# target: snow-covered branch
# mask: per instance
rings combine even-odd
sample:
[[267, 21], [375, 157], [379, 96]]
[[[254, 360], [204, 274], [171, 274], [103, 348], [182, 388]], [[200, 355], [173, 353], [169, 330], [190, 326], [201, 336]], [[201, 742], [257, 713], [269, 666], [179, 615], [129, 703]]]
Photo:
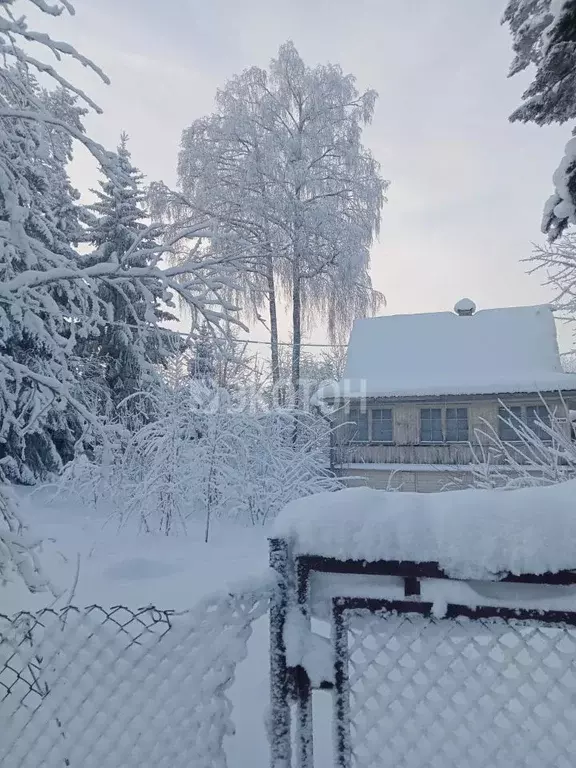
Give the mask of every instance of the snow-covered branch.
[[[226, 333], [236, 320], [232, 269], [228, 263], [229, 254], [204, 253], [193, 246], [180, 262], [164, 268], [163, 258], [211, 235], [209, 221], [194, 222], [167, 237], [163, 226], [149, 225], [141, 174], [131, 164], [124, 135], [116, 152], [109, 152], [86, 134], [81, 120], [89, 109], [100, 111], [92, 99], [59, 72], [57, 65], [66, 59], [90, 70], [107, 83], [103, 70], [69, 44], [30, 28], [25, 16], [14, 16], [12, 0], [0, 3], [0, 479], [26, 483], [60, 470], [84, 444], [92, 454], [97, 450], [104, 465], [109, 464], [111, 448], [105, 418], [120, 400], [157, 380], [159, 370], [179, 348], [179, 338], [163, 326], [177, 301], [189, 309], [192, 337], [202, 323]], [[36, 564], [32, 541], [18, 535], [9, 510], [0, 517], [0, 572], [28, 569], [27, 580], [32, 589], [46, 582], [31, 579]], [[89, 209], [79, 203], [80, 194], [71, 186], [66, 167], [77, 145], [85, 147], [99, 163], [103, 176], [96, 203]], [[26, 0], [30, 8], [55, 17], [74, 10], [70, 1]], [[55, 66], [30, 53], [32, 47], [54, 58]], [[78, 243], [92, 245], [79, 254]]]
[[[144, 531], [161, 531], [166, 534], [183, 532], [191, 521], [204, 521], [208, 537], [212, 521], [225, 517], [252, 524], [261, 524], [275, 516], [289, 500], [324, 490], [336, 490], [340, 484], [328, 470], [329, 428], [325, 420], [310, 413], [291, 409], [254, 409], [247, 403], [236, 400], [232, 394], [195, 381], [135, 395], [136, 401], [151, 401], [155, 418], [129, 436], [125, 451], [118, 455], [104, 484], [100, 466], [91, 464], [82, 459], [69, 465], [64, 474], [63, 487], [70, 491], [84, 494], [91, 483], [97, 494], [104, 495], [103, 502], [116, 510], [122, 524], [129, 518], [138, 520]], [[296, 444], [293, 439], [294, 420], [299, 422], [299, 435]]]
[[543, 246], [535, 246], [532, 255], [525, 260], [529, 265], [529, 272], [544, 272], [545, 276], [544, 285], [552, 287], [556, 294], [554, 300], [555, 308], [569, 318], [574, 319], [576, 315], [576, 234], [566, 233], [556, 241]]
[[[532, 65], [535, 71], [531, 82], [522, 95], [522, 103], [510, 116], [511, 121], [533, 122], [541, 126], [553, 123], [563, 124], [576, 118], [576, 42], [573, 31], [576, 23], [576, 3], [563, 0], [508, 0], [502, 22], [508, 24], [511, 32], [515, 56], [508, 76], [512, 76]], [[567, 143], [564, 155], [553, 175], [554, 192], [545, 204], [542, 220], [542, 230], [552, 242], [563, 233], [567, 226], [576, 224], [576, 138], [572, 137]]]
[[506, 415], [502, 415], [502, 419], [515, 440], [504, 440], [496, 429], [488, 423], [479, 433], [478, 446], [474, 446], [473, 482], [477, 487], [506, 489], [530, 486], [556, 484], [576, 476], [576, 445], [573, 440], [572, 425], [568, 418], [569, 412], [564, 402], [559, 410], [552, 410], [544, 403], [546, 415], [535, 419], [533, 423], [527, 423], [505, 406]]

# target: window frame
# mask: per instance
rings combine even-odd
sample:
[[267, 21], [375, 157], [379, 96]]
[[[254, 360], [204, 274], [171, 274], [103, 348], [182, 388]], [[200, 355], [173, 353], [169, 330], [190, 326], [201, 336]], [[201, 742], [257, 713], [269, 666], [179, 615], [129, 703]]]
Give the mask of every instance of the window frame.
[[[419, 443], [428, 445], [441, 444], [445, 442], [445, 437], [444, 408], [440, 406], [419, 407]], [[433, 424], [438, 421], [432, 418], [432, 412], [438, 412], [439, 414], [440, 431], [441, 439], [433, 439], [434, 429]], [[429, 412], [429, 417], [430, 439], [423, 439], [423, 433], [424, 413]]]
[[[354, 411], [359, 415], [366, 416], [367, 420], [367, 440], [355, 438], [347, 440], [349, 444], [360, 445], [369, 445], [373, 444], [380, 445], [394, 445], [394, 408], [386, 406], [368, 406], [363, 409], [359, 406], [354, 406], [349, 408], [346, 417], [345, 422], [352, 422], [359, 425], [358, 421], [351, 416]], [[373, 411], [390, 411], [391, 439], [389, 440], [374, 439], [373, 432]]]
[[[533, 431], [537, 438], [543, 441], [551, 441], [551, 436], [539, 426], [538, 421], [540, 421], [549, 427], [551, 423], [549, 406], [541, 403], [537, 405], [525, 405], [526, 419], [526, 424], [529, 429]], [[532, 414], [528, 415], [531, 410]]]
[[[469, 405], [456, 405], [429, 406], [419, 407], [419, 445], [425, 445], [467, 444], [470, 443], [470, 409]], [[422, 411], [432, 411], [438, 409], [441, 413], [441, 422], [442, 440], [426, 440], [422, 439]], [[448, 439], [448, 419], [447, 412], [452, 409], [456, 414], [460, 411], [466, 411], [466, 439]], [[456, 421], [463, 421], [464, 417], [456, 415]]]
[[[345, 423], [351, 430], [350, 424], [356, 424], [356, 430], [354, 434], [346, 440], [348, 444], [354, 444], [365, 445], [369, 443], [370, 431], [370, 426], [368, 412], [359, 406], [348, 408], [348, 410], [344, 424]], [[367, 436], [366, 439], [359, 439], [360, 425], [360, 417], [366, 416], [366, 432]], [[357, 414], [357, 418], [352, 416], [353, 412]]]
[[[470, 443], [470, 430], [469, 407], [455, 406], [446, 406], [445, 411], [445, 442], [450, 443]], [[453, 426], [456, 436], [451, 438], [449, 435], [449, 422], [453, 422]], [[449, 416], [449, 411], [453, 411], [455, 413]], [[461, 415], [460, 411], [464, 411], [464, 416]], [[466, 436], [460, 436], [461, 431]], [[465, 426], [462, 425], [465, 421]]]
[[[390, 407], [372, 407], [368, 409], [369, 415], [369, 432], [370, 442], [385, 445], [390, 445], [394, 443], [394, 418], [393, 409]], [[385, 412], [389, 412], [391, 418], [387, 419], [376, 419], [381, 423], [390, 422], [390, 439], [374, 438], [374, 411]]]
[[[508, 437], [503, 434], [504, 430], [512, 428], [503, 421], [502, 416], [510, 418], [508, 411], [514, 412], [517, 409], [520, 413], [519, 418], [522, 425], [533, 431], [541, 440], [551, 442], [551, 437], [545, 433], [541, 434], [537, 424], [533, 422], [539, 418], [538, 410], [542, 409], [546, 411], [547, 421], [550, 422], [550, 412], [554, 415], [556, 409], [545, 403], [540, 402], [538, 403], [528, 403], [517, 405], [504, 405], [500, 404], [498, 410], [498, 436], [501, 441], [507, 443], [519, 443], [523, 440], [515, 433], [515, 437]], [[533, 408], [536, 412], [536, 418], [529, 418], [528, 414]]]

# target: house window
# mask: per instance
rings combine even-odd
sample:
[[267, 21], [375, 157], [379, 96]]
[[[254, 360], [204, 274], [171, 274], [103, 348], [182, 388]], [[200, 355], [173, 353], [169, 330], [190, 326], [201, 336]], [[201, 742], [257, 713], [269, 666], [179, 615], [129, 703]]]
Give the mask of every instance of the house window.
[[369, 409], [351, 408], [345, 422], [350, 422], [347, 427], [347, 439], [351, 442], [368, 442], [393, 443], [393, 424], [392, 409], [369, 408]]
[[543, 426], [550, 426], [550, 414], [548, 408], [544, 405], [526, 406], [526, 421], [529, 428], [541, 439], [550, 439], [550, 433]]
[[519, 406], [515, 406], [508, 408], [499, 407], [499, 436], [502, 441], [513, 441], [518, 440], [517, 428], [522, 421], [522, 408]]
[[349, 415], [346, 421], [351, 423], [347, 425], [348, 429], [348, 439], [352, 442], [368, 442], [369, 438], [368, 421], [368, 412], [364, 409], [354, 408], [350, 410]]
[[446, 442], [468, 442], [469, 438], [468, 415], [468, 408], [446, 408]]
[[389, 443], [393, 442], [393, 432], [392, 409], [371, 409], [371, 441], [378, 442], [385, 442]]
[[545, 427], [550, 425], [550, 412], [548, 406], [542, 405], [515, 406], [507, 408], [503, 407], [499, 409], [499, 435], [502, 441], [517, 441], [521, 439], [518, 433], [519, 429], [524, 423], [538, 438], [545, 440], [551, 440], [550, 434]]
[[460, 408], [425, 408], [420, 410], [420, 441], [424, 443], [463, 442], [469, 442], [468, 410], [465, 406]]
[[443, 442], [442, 417], [442, 409], [438, 408], [426, 408], [420, 410], [420, 436], [421, 442]]

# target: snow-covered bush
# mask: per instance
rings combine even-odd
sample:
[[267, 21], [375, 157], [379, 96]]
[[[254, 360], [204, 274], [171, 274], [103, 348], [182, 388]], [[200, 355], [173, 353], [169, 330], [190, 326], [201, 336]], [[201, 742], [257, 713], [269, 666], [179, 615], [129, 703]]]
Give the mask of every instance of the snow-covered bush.
[[203, 521], [207, 540], [213, 518], [227, 518], [250, 524], [259, 524], [273, 518], [288, 501], [318, 492], [340, 488], [339, 483], [329, 470], [329, 425], [318, 415], [293, 409], [251, 410], [234, 401], [228, 392], [193, 382], [176, 389], [168, 387], [141, 395], [152, 401], [154, 419], [131, 433], [123, 432], [126, 442], [108, 465], [81, 457], [70, 464], [61, 479], [60, 489], [90, 498], [119, 518], [120, 525], [135, 520], [142, 531], [160, 531], [166, 534], [185, 532], [189, 520]]
[[[515, 431], [515, 441], [504, 441], [493, 427], [487, 424], [480, 434], [480, 446], [474, 445], [473, 486], [481, 488], [494, 488], [509, 489], [521, 487], [551, 485], [576, 477], [576, 443], [574, 443], [571, 425], [548, 407], [546, 419], [536, 419], [532, 424], [528, 424], [509, 410], [504, 422]], [[564, 406], [561, 412], [568, 413]]]
[[20, 578], [31, 592], [50, 590], [54, 593], [54, 589], [43, 572], [37, 553], [41, 542], [31, 535], [24, 524], [19, 514], [17, 503], [8, 487], [0, 484], [0, 587], [15, 578]]

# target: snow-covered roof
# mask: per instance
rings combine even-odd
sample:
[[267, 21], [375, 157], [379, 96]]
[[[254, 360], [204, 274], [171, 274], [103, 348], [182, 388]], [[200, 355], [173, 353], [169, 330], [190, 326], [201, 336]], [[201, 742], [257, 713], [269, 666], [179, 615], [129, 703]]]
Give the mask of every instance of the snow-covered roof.
[[391, 492], [363, 487], [309, 496], [289, 503], [276, 519], [274, 535], [291, 539], [295, 553], [357, 560], [376, 561], [381, 560], [434, 562], [456, 579], [497, 579], [503, 574], [545, 573], [576, 569], [576, 516], [574, 512], [576, 479], [559, 485], [502, 491], [472, 489], [442, 493]]
[[384, 316], [357, 320], [352, 329], [343, 379], [337, 385], [325, 387], [319, 397], [394, 397], [543, 392], [576, 390], [576, 375], [563, 372], [559, 354], [554, 317], [548, 305], [481, 310], [467, 317], [451, 312]]

